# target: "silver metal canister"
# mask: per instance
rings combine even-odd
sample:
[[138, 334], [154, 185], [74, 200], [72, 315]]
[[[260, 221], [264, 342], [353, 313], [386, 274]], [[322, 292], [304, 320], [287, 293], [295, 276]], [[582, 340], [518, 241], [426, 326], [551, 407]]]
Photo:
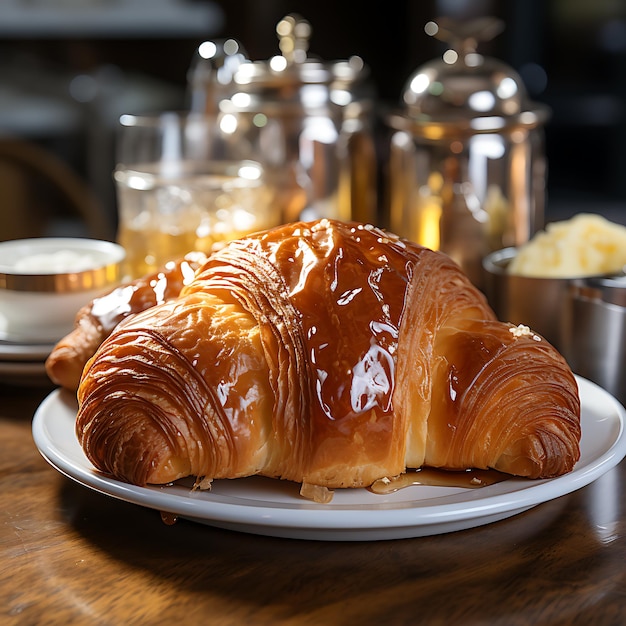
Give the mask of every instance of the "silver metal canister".
[[483, 286], [481, 261], [489, 252], [524, 243], [543, 226], [546, 167], [544, 149], [543, 126], [550, 115], [547, 108], [530, 102], [522, 79], [506, 64], [477, 52], [478, 42], [489, 40], [502, 30], [503, 24], [495, 18], [483, 18], [461, 24], [443, 18], [427, 25], [426, 32], [451, 45], [442, 58], [419, 67], [409, 79], [403, 94], [403, 107], [388, 117], [391, 134], [390, 140], [388, 217], [390, 230], [431, 248], [444, 251], [459, 263], [475, 284]]
[[372, 130], [370, 126], [373, 109], [368, 69], [357, 55], [345, 61], [324, 62], [308, 55], [310, 24], [298, 16], [290, 15], [279, 22], [276, 29], [281, 53], [267, 61], [221, 62], [207, 72], [200, 65], [193, 74], [191, 105], [216, 117], [230, 156], [260, 161], [277, 194], [277, 207], [285, 221], [326, 217], [371, 221], [376, 219], [377, 201], [376, 176], [376, 157]]

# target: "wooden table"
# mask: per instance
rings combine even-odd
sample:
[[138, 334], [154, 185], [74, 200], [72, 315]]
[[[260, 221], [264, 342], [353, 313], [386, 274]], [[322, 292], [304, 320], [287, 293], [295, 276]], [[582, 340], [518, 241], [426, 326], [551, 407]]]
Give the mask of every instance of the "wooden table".
[[50, 388], [0, 388], [0, 624], [39, 625], [99, 624], [324, 625], [507, 625], [579, 624], [596, 626], [626, 624], [626, 466], [624, 462], [589, 486], [512, 518], [480, 528], [426, 538], [373, 542], [330, 543], [269, 538], [221, 530], [181, 520], [169, 527], [156, 512], [100, 495], [72, 482], [50, 467], [38, 452], [31, 437], [31, 417]]

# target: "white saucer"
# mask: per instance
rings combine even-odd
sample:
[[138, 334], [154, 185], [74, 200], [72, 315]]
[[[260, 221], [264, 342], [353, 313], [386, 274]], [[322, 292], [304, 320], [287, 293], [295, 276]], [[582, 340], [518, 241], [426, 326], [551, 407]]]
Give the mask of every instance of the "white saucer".
[[31, 361], [29, 362], [38, 361], [44, 362], [54, 347], [55, 343], [32, 343], [18, 342], [0, 339], [0, 362]]

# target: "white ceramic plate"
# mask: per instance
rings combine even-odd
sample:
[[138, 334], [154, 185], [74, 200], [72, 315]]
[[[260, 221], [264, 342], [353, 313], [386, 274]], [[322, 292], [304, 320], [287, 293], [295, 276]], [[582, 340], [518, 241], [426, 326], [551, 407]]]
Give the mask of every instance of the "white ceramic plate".
[[585, 379], [578, 378], [582, 403], [582, 424], [581, 459], [571, 473], [555, 479], [539, 480], [512, 479], [479, 489], [417, 486], [405, 488], [390, 495], [376, 495], [364, 489], [337, 490], [330, 505], [317, 504], [299, 497], [297, 484], [258, 477], [242, 479], [214, 481], [211, 491], [191, 491], [189, 481], [165, 487], [137, 487], [114, 480], [96, 471], [86, 459], [74, 433], [76, 401], [69, 393], [57, 390], [45, 399], [33, 418], [33, 434], [36, 445], [46, 460], [59, 471], [85, 486], [113, 497], [209, 525], [263, 535], [318, 540], [382, 540], [433, 535], [475, 527], [510, 517], [537, 505], [574, 491], [594, 481], [613, 467], [626, 455], [625, 412], [623, 407], [605, 391]]

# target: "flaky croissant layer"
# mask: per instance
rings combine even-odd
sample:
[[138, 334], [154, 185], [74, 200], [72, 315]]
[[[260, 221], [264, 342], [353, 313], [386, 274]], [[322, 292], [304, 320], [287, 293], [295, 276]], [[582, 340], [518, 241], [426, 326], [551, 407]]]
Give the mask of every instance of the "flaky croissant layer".
[[492, 468], [519, 476], [550, 477], [570, 471], [579, 458], [580, 406], [576, 382], [564, 359], [541, 337], [497, 321], [485, 298], [449, 258], [368, 225], [323, 220], [291, 224], [236, 240], [208, 258], [178, 296], [124, 319], [86, 365], [78, 392], [77, 435], [87, 455], [97, 468], [136, 485], [168, 483], [183, 477], [234, 478], [258, 474], [327, 487], [358, 487], [426, 465], [454, 470]]

